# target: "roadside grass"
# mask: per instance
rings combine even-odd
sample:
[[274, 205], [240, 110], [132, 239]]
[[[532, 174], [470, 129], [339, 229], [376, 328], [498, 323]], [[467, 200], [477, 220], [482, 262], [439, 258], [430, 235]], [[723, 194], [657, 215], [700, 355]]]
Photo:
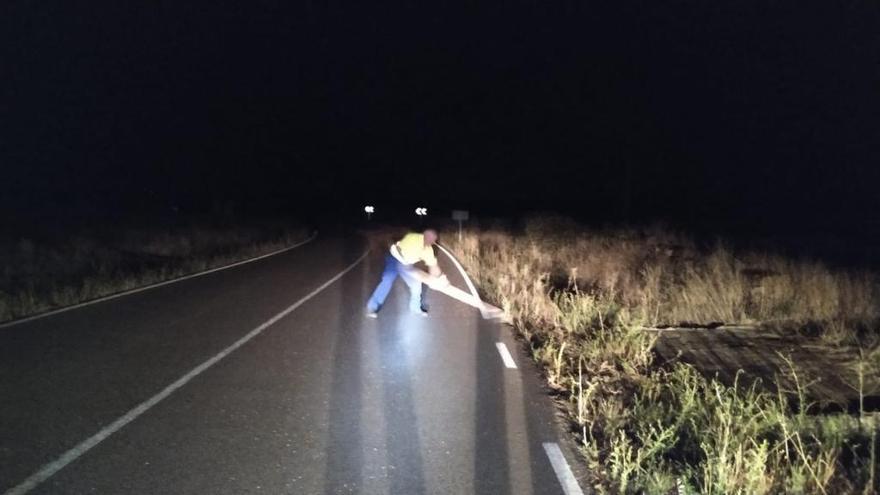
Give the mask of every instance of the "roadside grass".
[[685, 236], [660, 229], [588, 232], [566, 219], [542, 218], [528, 221], [522, 234], [496, 230], [468, 231], [460, 243], [451, 232], [444, 237], [478, 283], [484, 296], [507, 311], [568, 413], [573, 433], [587, 462], [593, 488], [599, 493], [704, 493], [708, 494], [835, 493], [877, 493], [878, 418], [861, 407], [859, 414], [820, 413], [808, 394], [813, 378], [784, 355], [787, 365], [765, 381], [738, 379], [731, 384], [703, 375], [685, 362], [659, 363], [652, 351], [657, 333], [642, 330], [647, 326], [724, 323], [752, 323], [784, 326], [830, 343], [858, 346], [862, 354], [853, 364], [857, 379], [852, 385], [863, 397], [880, 372], [880, 351], [877, 344], [878, 290], [874, 273], [835, 271], [816, 261], [800, 261], [765, 253], [738, 253], [720, 243], [704, 249]]
[[60, 240], [39, 240], [24, 238], [0, 243], [0, 257], [4, 261], [0, 273], [0, 321], [9, 321], [206, 270], [275, 251], [305, 239], [309, 236], [307, 228], [273, 223], [256, 226], [225, 226], [189, 225], [172, 228], [141, 227], [110, 233], [86, 233]]

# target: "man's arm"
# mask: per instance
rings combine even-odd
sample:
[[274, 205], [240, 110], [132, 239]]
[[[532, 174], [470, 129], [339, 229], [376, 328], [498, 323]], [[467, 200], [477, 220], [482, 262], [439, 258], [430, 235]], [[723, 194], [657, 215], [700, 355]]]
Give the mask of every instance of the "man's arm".
[[423, 251], [422, 258], [428, 269], [429, 273], [432, 277], [439, 277], [443, 274], [439, 267], [439, 263], [433, 248], [432, 246], [426, 246], [425, 250]]
[[449, 285], [449, 281], [439, 268], [439, 264], [433, 252], [433, 248], [429, 247], [431, 256], [425, 259], [428, 268], [429, 274], [433, 280], [428, 285], [433, 288], [440, 288]]

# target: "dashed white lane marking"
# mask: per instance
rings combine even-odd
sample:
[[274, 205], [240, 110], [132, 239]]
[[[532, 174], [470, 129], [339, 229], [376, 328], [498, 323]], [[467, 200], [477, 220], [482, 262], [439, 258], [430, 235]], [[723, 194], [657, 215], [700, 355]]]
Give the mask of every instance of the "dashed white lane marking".
[[562, 487], [565, 495], [584, 495], [557, 443], [547, 442], [542, 444], [545, 451], [550, 460], [551, 464]]
[[516, 369], [517, 367], [508, 349], [504, 343], [498, 342], [496, 346], [499, 352], [506, 367]]
[[28, 492], [94, 447], [111, 435], [134, 420], [207, 369], [258, 335], [270, 326], [293, 311], [343, 276], [361, 262], [369, 252], [369, 250], [349, 266], [326, 282], [284, 310], [254, 329], [234, 343], [211, 358], [196, 367], [160, 392], [129, 411], [124, 415], [102, 429], [97, 433], [64, 453], [57, 459], [45, 465], [21, 483], [6, 491], [4, 495], [20, 495]]
[[262, 255], [219, 267], [149, 285], [117, 293], [76, 304], [0, 324], [0, 328], [8, 327], [42, 318], [90, 305], [148, 290], [230, 268], [253, 262], [268, 257], [283, 253], [303, 245], [315, 239], [317, 235], [317, 230], [310, 237], [305, 240], [290, 246]]

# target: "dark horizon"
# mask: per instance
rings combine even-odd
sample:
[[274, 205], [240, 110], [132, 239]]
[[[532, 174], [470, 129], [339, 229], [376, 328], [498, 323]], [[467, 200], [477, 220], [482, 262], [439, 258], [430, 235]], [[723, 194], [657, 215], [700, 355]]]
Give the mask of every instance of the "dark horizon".
[[108, 2], [84, 12], [69, 4], [12, 3], [5, 16], [2, 94], [4, 113], [0, 158], [4, 166], [3, 208], [7, 225], [20, 226], [39, 219], [100, 218], [166, 214], [171, 210], [205, 215], [228, 203], [243, 214], [351, 211], [365, 203], [467, 208], [491, 216], [547, 209], [594, 222], [666, 220], [677, 224], [876, 235], [880, 164], [877, 87], [880, 82], [880, 7], [869, 2], [679, 2], [675, 4], [572, 2], [549, 4], [527, 2], [469, 5], [251, 2], [247, 7], [186, 1], [143, 7]]

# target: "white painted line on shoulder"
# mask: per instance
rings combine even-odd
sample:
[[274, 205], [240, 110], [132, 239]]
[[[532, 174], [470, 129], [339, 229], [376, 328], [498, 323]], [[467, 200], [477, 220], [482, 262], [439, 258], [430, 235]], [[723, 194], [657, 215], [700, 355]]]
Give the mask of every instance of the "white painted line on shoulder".
[[549, 442], [545, 442], [543, 445], [545, 451], [550, 460], [551, 464], [562, 487], [565, 495], [583, 495], [582, 491], [557, 443]]
[[478, 303], [481, 316], [485, 319], [490, 319], [491, 315], [487, 311], [479, 296], [478, 292], [475, 287], [470, 278], [460, 263], [450, 251], [439, 243], [435, 244], [452, 262], [460, 272], [471, 294]]
[[498, 342], [496, 346], [499, 352], [506, 367], [509, 368], [516, 369], [517, 367], [508, 349], [504, 343]]
[[42, 467], [20, 484], [6, 491], [4, 495], [22, 495], [33, 489], [117, 431], [140, 416], [177, 390], [185, 385], [197, 376], [255, 337], [342, 277], [362, 261], [370, 251], [368, 251], [345, 269], [293, 304], [257, 327], [228, 347], [190, 371], [158, 393], [140, 404], [89, 438], [64, 453], [58, 458]]
[[473, 296], [479, 300], [479, 296], [477, 291], [474, 285], [471, 280], [462, 266], [458, 261], [447, 248], [438, 243], [437, 246], [453, 263], [462, 275], [469, 290]]
[[226, 265], [153, 284], [117, 293], [49, 311], [35, 315], [11, 321], [0, 324], [0, 328], [4, 328], [46, 317], [90, 305], [133, 294], [204, 275], [238, 266], [249, 263], [288, 251], [303, 245], [315, 239], [317, 235], [317, 230], [310, 237], [305, 240], [290, 246], [262, 255]]

